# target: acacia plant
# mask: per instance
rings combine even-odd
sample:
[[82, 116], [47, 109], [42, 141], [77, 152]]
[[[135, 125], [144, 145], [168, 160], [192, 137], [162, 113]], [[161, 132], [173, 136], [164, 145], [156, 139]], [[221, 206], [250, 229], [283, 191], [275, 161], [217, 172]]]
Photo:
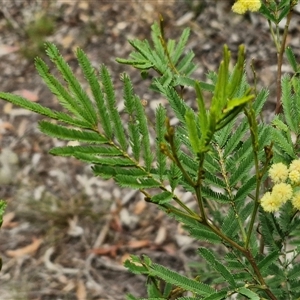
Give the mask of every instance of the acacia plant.
[[[229, 299], [234, 296], [238, 299], [298, 299], [300, 295], [299, 237], [300, 179], [299, 141], [300, 133], [300, 79], [298, 75], [300, 68], [290, 47], [285, 51], [295, 74], [282, 76], [279, 82], [278, 105], [283, 107], [269, 125], [263, 120], [262, 109], [268, 97], [268, 89], [257, 90], [248, 83], [244, 70], [245, 62], [245, 50], [243, 44], [239, 47], [237, 60], [233, 68], [229, 68], [231, 59], [228, 47], [223, 47], [223, 57], [217, 72], [210, 71], [205, 82], [194, 79], [193, 74], [197, 67], [193, 62], [194, 53], [185, 49], [190, 30], [185, 28], [177, 42], [165, 37], [162, 20], [152, 26], [152, 41], [129, 40], [134, 50], [128, 59], [116, 59], [119, 63], [131, 65], [145, 76], [151, 70], [155, 71], [150, 88], [163, 96], [168, 102], [168, 106], [158, 105], [155, 112], [155, 120], [148, 121], [142, 101], [135, 93], [130, 77], [125, 73], [120, 76], [123, 86], [124, 113], [128, 115], [126, 123], [116, 108], [117, 100], [109, 71], [104, 64], [96, 71], [82, 49], [76, 50], [76, 57], [91, 91], [91, 98], [84, 90], [54, 44], [46, 43], [46, 53], [61, 75], [63, 81], [50, 73], [47, 64], [38, 57], [35, 62], [38, 73], [64, 108], [64, 112], [51, 109], [9, 93], [0, 93], [0, 98], [54, 120], [44, 120], [39, 123], [40, 130], [49, 136], [65, 140], [81, 142], [79, 146], [64, 146], [50, 149], [52, 155], [71, 156], [90, 164], [95, 175], [105, 179], [113, 178], [120, 186], [139, 190], [148, 201], [182, 224], [192, 237], [212, 245], [198, 248], [198, 253], [212, 269], [210, 285], [201, 281], [201, 275], [191, 278], [155, 263], [147, 256], [133, 256], [124, 263], [133, 273], [148, 275], [147, 286], [148, 299], [203, 299], [208, 300]], [[238, 0], [233, 9], [239, 13], [259, 9], [269, 22], [273, 38], [277, 45], [280, 69], [285, 48], [286, 28], [281, 38], [278, 23], [287, 16], [287, 28], [295, 1], [285, 0], [280, 1], [268, 0], [263, 2]], [[193, 193], [197, 208], [190, 208], [176, 193], [177, 188]], [[190, 107], [185, 100], [183, 91], [187, 86], [195, 91], [195, 107]], [[179, 120], [176, 126], [170, 126], [169, 111]], [[226, 254], [219, 254], [214, 244], [222, 245]], [[150, 134], [155, 131], [155, 146], [150, 143]], [[127, 299], [134, 300], [134, 296], [128, 294]]]

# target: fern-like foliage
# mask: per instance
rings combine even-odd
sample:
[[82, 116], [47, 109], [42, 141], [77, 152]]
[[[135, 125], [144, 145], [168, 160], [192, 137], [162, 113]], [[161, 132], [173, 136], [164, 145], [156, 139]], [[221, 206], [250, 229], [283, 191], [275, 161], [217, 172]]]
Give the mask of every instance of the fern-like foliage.
[[[282, 81], [283, 114], [276, 117], [271, 126], [258, 120], [268, 96], [268, 90], [253, 91], [247, 82], [244, 70], [245, 60], [244, 46], [240, 46], [236, 64], [230, 69], [230, 51], [226, 45], [223, 50], [223, 58], [217, 72], [211, 72], [206, 76], [210, 83], [200, 82], [191, 76], [197, 67], [193, 62], [194, 52], [185, 50], [189, 34], [189, 29], [184, 30], [177, 43], [173, 40], [165, 40], [162, 21], [152, 26], [152, 42], [135, 40], [129, 42], [135, 48], [128, 59], [117, 59], [120, 63], [132, 65], [145, 76], [151, 68], [156, 71], [150, 87], [167, 99], [169, 108], [159, 105], [155, 110], [155, 120], [148, 121], [143, 102], [135, 93], [130, 77], [125, 73], [120, 76], [123, 88], [124, 111], [120, 112], [112, 78], [107, 67], [103, 64], [97, 71], [92, 65], [84, 51], [78, 48], [75, 56], [92, 95], [86, 92], [54, 44], [46, 43], [46, 53], [60, 74], [61, 79], [50, 73], [50, 67], [40, 58], [36, 58], [36, 68], [41, 77], [58, 100], [64, 112], [56, 111], [9, 93], [0, 93], [0, 98], [49, 118], [38, 123], [40, 130], [47, 135], [67, 141], [77, 141], [77, 146], [67, 145], [50, 149], [50, 154], [71, 157], [90, 164], [95, 175], [107, 179], [114, 179], [120, 186], [140, 190], [144, 195], [146, 201], [153, 203], [169, 215], [182, 223], [191, 236], [202, 242], [221, 244], [228, 250], [223, 258], [202, 246], [198, 252], [216, 276], [209, 284], [200, 281], [201, 277], [190, 278], [154, 263], [146, 256], [141, 257], [133, 256], [125, 264], [133, 273], [148, 275], [147, 293], [150, 299], [193, 299], [220, 300], [233, 295], [250, 299], [262, 299], [275, 293], [279, 299], [299, 298], [300, 269], [286, 260], [284, 266], [278, 264], [281, 258], [281, 246], [290, 242], [295, 244], [294, 261], [300, 251], [299, 220], [289, 202], [285, 206], [285, 210], [277, 217], [259, 210], [259, 198], [262, 186], [267, 177], [267, 170], [271, 160], [289, 162], [297, 157], [300, 133], [300, 79], [284, 77]], [[193, 193], [197, 206], [190, 206], [178, 196], [177, 190]], [[189, 106], [182, 92], [188, 86], [194, 90], [196, 109]], [[176, 126], [171, 125], [166, 112], [171, 109], [178, 122]], [[287, 282], [290, 277], [290, 291], [280, 289], [281, 282]], [[209, 91], [209, 98], [205, 99], [203, 90]], [[255, 229], [257, 215], [259, 215], [259, 226]], [[264, 246], [260, 245], [257, 236], [261, 237]], [[189, 291], [193, 296], [183, 296]], [[149, 135], [155, 130], [155, 138]], [[126, 299], [137, 299], [130, 295]]]

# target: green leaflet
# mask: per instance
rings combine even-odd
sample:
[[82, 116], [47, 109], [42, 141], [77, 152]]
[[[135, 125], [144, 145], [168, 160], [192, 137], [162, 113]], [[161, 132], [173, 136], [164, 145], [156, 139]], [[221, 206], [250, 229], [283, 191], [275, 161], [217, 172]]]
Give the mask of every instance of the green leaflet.
[[95, 132], [91, 131], [87, 131], [77, 130], [59, 125], [54, 124], [46, 121], [42, 121], [39, 123], [39, 127], [42, 132], [52, 137], [59, 138], [67, 140], [82, 141], [82, 142], [97, 143], [99, 144], [108, 143], [108, 140], [104, 137]]
[[160, 93], [168, 99], [169, 103], [177, 118], [184, 124], [185, 122], [185, 114], [188, 108], [188, 106], [178, 94], [173, 87], [166, 87], [162, 86], [158, 80], [154, 80], [155, 85], [158, 89]]
[[190, 29], [188, 28], [186, 28], [182, 33], [179, 40], [178, 45], [177, 43], [175, 50], [172, 52], [171, 56], [173, 64], [177, 64], [177, 63], [179, 59], [182, 55], [185, 49], [186, 44], [188, 40], [190, 33]]
[[99, 82], [96, 71], [93, 67], [91, 63], [84, 52], [80, 49], [78, 49], [76, 55], [80, 65], [85, 77], [89, 84], [96, 104], [100, 122], [103, 129], [104, 133], [108, 138], [112, 139], [112, 130], [108, 115], [107, 106], [104, 99], [104, 95]]
[[[4, 200], [0, 200], [0, 227], [2, 226], [3, 218], [4, 213], [7, 205], [5, 201]], [[0, 265], [0, 269], [1, 271], [1, 267]]]
[[[171, 39], [167, 41], [164, 38], [163, 25], [159, 26], [157, 22], [151, 26], [152, 31], [151, 34], [153, 44], [153, 48], [147, 40], [142, 41], [138, 40], [133, 40], [129, 41], [130, 45], [137, 51], [130, 53], [130, 60], [119, 58], [116, 60], [120, 63], [131, 65], [140, 70], [148, 70], [152, 68], [161, 75], [168, 73], [173, 75], [167, 79], [175, 82], [175, 75], [185, 76], [189, 76], [196, 70], [196, 66], [192, 61], [194, 55], [192, 51], [185, 54], [184, 49], [188, 39], [190, 31], [188, 28], [183, 31], [178, 43]], [[180, 85], [178, 81], [175, 85]]]
[[141, 140], [144, 139], [144, 131], [142, 136], [142, 134], [139, 122], [137, 115], [136, 105], [138, 105], [139, 100], [135, 94], [134, 96], [132, 84], [128, 76], [125, 73], [122, 77], [124, 84], [124, 102], [126, 110], [129, 115], [128, 133], [129, 133], [130, 144], [132, 148], [133, 155], [136, 161], [139, 161], [140, 156], [141, 152]]
[[129, 166], [125, 168], [124, 166], [120, 166], [112, 165], [113, 166], [107, 165], [103, 165], [97, 164], [99, 165], [95, 165], [91, 168], [96, 176], [100, 176], [105, 179], [115, 178], [117, 174], [118, 175], [121, 175], [135, 177], [143, 177], [148, 176], [148, 173], [141, 169], [136, 167], [137, 166]]
[[110, 75], [107, 68], [103, 64], [100, 69], [100, 74], [101, 80], [103, 84], [103, 91], [106, 97], [106, 102], [108, 109], [109, 118], [113, 128], [116, 139], [122, 149], [126, 151], [127, 149], [127, 143], [123, 125], [119, 114], [116, 107], [116, 99], [112, 82]]
[[204, 197], [208, 199], [209, 200], [213, 200], [222, 203], [228, 203], [230, 200], [230, 198], [222, 193], [218, 192], [217, 192], [213, 190], [208, 187], [203, 187], [203, 189], [202, 189]]
[[166, 116], [166, 109], [161, 106], [163, 105], [159, 105], [156, 110], [155, 119], [155, 128], [157, 136], [156, 147], [156, 153], [157, 167], [159, 175], [160, 181], [162, 181], [165, 174], [167, 168], [166, 161], [166, 156], [162, 151], [162, 146], [165, 141], [166, 127], [165, 128]]
[[276, 250], [270, 253], [259, 262], [258, 265], [259, 268], [262, 273], [267, 275], [268, 274], [267, 270], [268, 271], [269, 266], [275, 262], [278, 258], [280, 253], [279, 254], [278, 250]]
[[201, 224], [197, 224], [197, 227], [189, 226], [186, 227], [191, 236], [199, 240], [200, 240], [212, 243], [220, 243], [221, 241], [220, 237], [216, 234], [210, 230], [206, 227]]
[[90, 128], [90, 124], [85, 121], [86, 120], [82, 120], [75, 118], [73, 118], [66, 114], [61, 112], [57, 112], [43, 106], [37, 103], [35, 103], [24, 98], [19, 96], [7, 93], [0, 92], [0, 98], [12, 103], [13, 104], [29, 110], [39, 114], [42, 115], [49, 117], [53, 119], [62, 121], [68, 124], [84, 128]]
[[149, 130], [147, 122], [146, 114], [145, 113], [144, 108], [139, 98], [135, 97], [135, 108], [137, 112], [137, 120], [140, 136], [141, 134], [141, 140], [140, 138], [141, 145], [142, 151], [143, 149], [142, 158], [144, 159], [144, 163], [147, 171], [150, 171], [153, 158], [150, 142], [150, 137]]
[[227, 281], [230, 285], [231, 287], [235, 287], [236, 285], [235, 279], [234, 278], [229, 270], [224, 266], [222, 262], [218, 261], [212, 252], [206, 248], [201, 247], [201, 248], [198, 249], [198, 251], [203, 258], [223, 277], [225, 281]]
[[300, 265], [298, 264], [294, 264], [296, 265], [293, 265], [291, 269], [288, 272], [288, 276], [289, 280], [299, 280], [300, 278]]
[[223, 223], [221, 228], [224, 233], [228, 236], [234, 239], [239, 230], [239, 227], [237, 217], [233, 209], [231, 208], [230, 208], [226, 216], [223, 220]]
[[[82, 109], [79, 101], [69, 93], [69, 91], [60, 83], [58, 79], [50, 73], [49, 68], [43, 60], [39, 58], [36, 58], [35, 63], [36, 68], [39, 74], [44, 81], [47, 85], [52, 93], [56, 96], [60, 104], [76, 116], [77, 118], [82, 119]], [[92, 123], [88, 120], [86, 120], [89, 124], [93, 125], [93, 121]]]
[[160, 265], [153, 263], [150, 270], [149, 274], [153, 276], [157, 276], [162, 279], [177, 286], [189, 291], [196, 293], [196, 294], [206, 296], [211, 294], [214, 293], [214, 289], [213, 289], [207, 285], [202, 283], [195, 280], [190, 279], [176, 272], [170, 270]]
[[123, 152], [118, 149], [114, 147], [103, 147], [97, 146], [99, 147], [89, 146], [67, 146], [65, 147], [60, 147], [52, 148], [49, 153], [54, 154], [52, 155], [68, 156], [72, 156], [78, 153], [90, 154], [102, 156], [122, 156]]
[[78, 152], [76, 153], [74, 153], [73, 156], [78, 159], [89, 163], [96, 164], [114, 166], [134, 166], [136, 165], [135, 162], [128, 158], [124, 157], [108, 157], [104, 156], [104, 157]]
[[227, 293], [227, 291], [221, 291], [214, 293], [202, 299], [205, 300], [219, 300], [226, 299]]
[[256, 176], [254, 175], [244, 184], [240, 187], [234, 198], [234, 201], [237, 202], [242, 200], [243, 202], [249, 194], [253, 191], [255, 190], [256, 182]]
[[167, 203], [171, 201], [174, 195], [173, 194], [173, 193], [166, 191], [165, 191], [161, 193], [156, 195], [151, 198], [151, 202], [156, 203], [161, 205]]
[[196, 155], [200, 150], [200, 138], [199, 140], [197, 125], [195, 113], [190, 109], [189, 108], [186, 112], [185, 116], [186, 124], [188, 130], [188, 134], [191, 145], [194, 152]]
[[292, 94], [292, 90], [291, 79], [288, 75], [285, 75], [282, 79], [282, 102], [285, 120], [290, 129], [295, 132], [298, 132], [298, 121], [297, 123], [298, 117], [295, 115], [297, 114], [296, 103], [296, 102]]
[[285, 52], [288, 60], [295, 73], [298, 72], [299, 72], [299, 66], [296, 60], [295, 55], [290, 46], [288, 46], [287, 48], [286, 46]]
[[199, 121], [199, 123], [202, 134], [206, 134], [205, 133], [208, 129], [208, 118], [207, 114], [203, 97], [199, 82], [195, 82], [195, 89], [197, 97], [197, 102], [199, 113], [199, 117], [198, 115]]
[[137, 178], [136, 176], [120, 175], [116, 174], [115, 179], [120, 186], [125, 187], [129, 187], [135, 189], [140, 189], [155, 188], [159, 188], [161, 183], [152, 178]]
[[260, 222], [261, 226], [261, 233], [264, 240], [265, 244], [269, 246], [271, 251], [280, 250], [279, 247], [279, 246], [276, 242], [275, 237], [276, 239], [276, 225], [274, 222], [274, 220], [268, 213], [261, 211], [259, 215]]
[[272, 139], [274, 142], [274, 143], [278, 149], [279, 150], [284, 152], [284, 154], [288, 154], [292, 159], [296, 159], [297, 157], [294, 152], [294, 150], [288, 139], [284, 133], [280, 130], [272, 127], [271, 129]]
[[140, 263], [140, 259], [137, 256], [131, 255], [131, 259], [130, 260], [128, 259], [125, 261], [124, 266], [128, 268], [132, 272], [136, 274], [143, 274], [148, 272], [148, 268]]
[[192, 61], [195, 55], [194, 54], [192, 51], [189, 51], [183, 58], [176, 67], [177, 67], [178, 72], [186, 76], [189, 76], [196, 70], [197, 66], [192, 63]]
[[237, 289], [237, 292], [242, 295], [247, 296], [247, 298], [251, 299], [252, 300], [259, 300], [260, 298], [256, 293], [244, 287], [241, 287]]
[[[92, 125], [96, 126], [97, 122], [97, 116], [95, 112], [94, 108], [89, 98], [86, 93], [82, 88], [80, 84], [71, 70], [69, 66], [64, 59], [63, 59], [55, 45], [50, 43], [46, 43], [46, 52], [50, 59], [54, 63], [66, 82], [71, 93], [76, 99], [76, 105], [72, 104], [73, 108], [77, 108], [83, 118]], [[50, 89], [57, 85], [55, 83], [47, 84]], [[79, 54], [80, 57], [80, 51]]]

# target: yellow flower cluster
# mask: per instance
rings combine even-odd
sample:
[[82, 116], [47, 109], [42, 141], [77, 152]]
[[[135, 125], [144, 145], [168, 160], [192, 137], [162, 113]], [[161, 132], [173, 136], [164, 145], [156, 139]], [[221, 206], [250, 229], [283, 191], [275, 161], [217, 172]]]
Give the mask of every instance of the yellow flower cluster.
[[233, 6], [232, 7], [232, 11], [239, 14], [243, 14], [247, 12], [247, 11], [251, 11], [254, 12], [259, 10], [261, 6], [261, 4], [260, 0], [237, 0]]
[[284, 164], [280, 163], [273, 164], [269, 171], [269, 176], [275, 185], [273, 187], [272, 192], [268, 192], [263, 195], [260, 202], [263, 209], [267, 212], [274, 212], [278, 211], [283, 204], [290, 200], [296, 209], [300, 210], [300, 191], [293, 192], [293, 187], [300, 185], [300, 159], [292, 161], [289, 168]]

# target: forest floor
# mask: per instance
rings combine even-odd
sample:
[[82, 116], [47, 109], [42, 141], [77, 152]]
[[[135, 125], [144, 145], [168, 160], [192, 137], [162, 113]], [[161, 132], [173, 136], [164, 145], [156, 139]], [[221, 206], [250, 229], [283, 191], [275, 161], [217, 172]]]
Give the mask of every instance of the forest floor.
[[[132, 254], [148, 254], [154, 261], [189, 275], [204, 267], [195, 253], [199, 244], [189, 237], [182, 228], [144, 200], [138, 192], [119, 188], [112, 182], [93, 177], [90, 167], [73, 159], [51, 156], [48, 152], [52, 147], [63, 145], [61, 141], [44, 136], [38, 129], [38, 122], [41, 117], [0, 100], [0, 198], [6, 200], [8, 205], [0, 235], [0, 255], [4, 261], [0, 277], [0, 300], [42, 300], [67, 299], [124, 300], [126, 292], [141, 297], [146, 296], [145, 289], [146, 278], [129, 273], [122, 264]], [[254, 80], [250, 65], [251, 59], [257, 74], [257, 88], [266, 87], [270, 89], [270, 96], [265, 115], [272, 114], [275, 104], [276, 52], [270, 37], [266, 21], [257, 14], [239, 16], [231, 12], [232, 1], [227, 0], [179, 1], [132, 1], [26, 0], [2, 0], [0, 10], [0, 91], [14, 93], [51, 108], [60, 110], [58, 102], [38, 76], [34, 66], [34, 57], [38, 55], [44, 58], [43, 43], [47, 41], [55, 43], [79, 79], [84, 82], [73, 52], [78, 47], [82, 48], [96, 67], [103, 63], [108, 66], [117, 90], [117, 96], [121, 99], [122, 86], [119, 77], [124, 70], [130, 74], [136, 93], [147, 102], [147, 111], [152, 117], [157, 103], [167, 103], [159, 95], [148, 91], [149, 81], [141, 78], [139, 72], [128, 66], [116, 64], [115, 57], [127, 58], [132, 48], [126, 40], [136, 38], [141, 39], [150, 38], [150, 27], [158, 18], [160, 12], [164, 16], [166, 37], [177, 39], [185, 27], [191, 27], [191, 34], [187, 48], [194, 51], [198, 68], [194, 76], [203, 81], [208, 70], [216, 71], [222, 56], [222, 45], [227, 43], [235, 60], [239, 44], [244, 43], [247, 50], [247, 69], [250, 80]], [[300, 58], [300, 23], [298, 11], [292, 24], [288, 42]], [[181, 194], [187, 202], [192, 200], [190, 194]], [[283, 71], [290, 71], [288, 65], [284, 63]], [[188, 103], [192, 104], [195, 99], [189, 98]]]

